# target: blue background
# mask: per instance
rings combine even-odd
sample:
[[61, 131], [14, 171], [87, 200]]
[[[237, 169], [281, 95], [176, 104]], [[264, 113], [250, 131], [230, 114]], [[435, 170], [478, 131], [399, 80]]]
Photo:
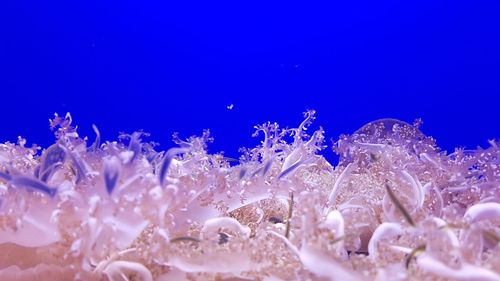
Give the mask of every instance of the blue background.
[[[136, 1], [65, 1], [61, 3], [31, 3], [23, 1], [5, 1], [1, 4], [0, 69], [0, 141], [15, 141], [18, 135], [26, 136], [29, 142], [47, 146], [54, 140], [47, 121], [53, 114], [71, 112], [81, 134], [94, 138], [91, 123], [98, 126], [105, 140], [115, 139], [120, 131], [131, 132], [140, 128], [152, 134], [150, 139], [160, 142], [163, 148], [171, 146], [171, 132], [178, 131], [184, 137], [200, 133], [205, 128], [210, 128], [215, 138], [211, 151], [225, 150], [227, 156], [238, 157], [238, 147], [256, 145], [260, 139], [252, 139], [253, 125], [275, 120], [283, 126], [297, 126], [305, 109], [312, 108], [318, 111], [316, 126], [321, 125], [325, 128], [329, 145], [342, 133], [351, 133], [367, 122], [384, 117], [398, 118], [410, 122], [419, 117], [424, 120], [423, 131], [435, 137], [441, 147], [449, 151], [458, 146], [474, 148], [478, 145], [486, 146], [488, 139], [500, 137], [500, 6], [499, 1], [418, 1], [418, 5], [405, 1], [331, 1], [329, 6], [309, 1], [258, 4], [254, 1], [225, 3], [182, 1]], [[232, 111], [225, 107], [234, 104]]]

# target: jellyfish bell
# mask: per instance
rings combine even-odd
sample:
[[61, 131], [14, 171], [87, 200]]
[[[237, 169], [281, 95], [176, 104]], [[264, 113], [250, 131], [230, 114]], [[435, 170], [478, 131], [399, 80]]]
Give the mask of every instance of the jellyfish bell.
[[418, 140], [422, 139], [426, 136], [418, 129], [421, 123], [417, 120], [414, 125], [412, 125], [404, 121], [396, 119], [390, 118], [377, 119], [379, 120], [372, 121], [364, 125], [353, 133], [353, 135], [364, 136], [367, 138], [371, 139], [371, 143], [377, 143], [385, 139], [389, 141], [390, 139], [395, 137], [395, 135], [403, 133], [410, 137], [414, 138]]
[[376, 162], [387, 149], [396, 148], [400, 148], [406, 153], [417, 155], [424, 153], [429, 153], [438, 152], [439, 150], [436, 146], [434, 139], [425, 135], [419, 128], [421, 122], [418, 118], [413, 125], [401, 120], [390, 118], [383, 118], [367, 123], [350, 135], [342, 135], [334, 148], [339, 155], [339, 165], [345, 165], [354, 161], [366, 163]]

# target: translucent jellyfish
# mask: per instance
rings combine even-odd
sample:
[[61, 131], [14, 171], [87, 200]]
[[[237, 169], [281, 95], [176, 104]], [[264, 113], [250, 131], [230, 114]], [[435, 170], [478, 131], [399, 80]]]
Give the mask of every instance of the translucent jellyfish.
[[321, 154], [325, 147], [323, 128], [312, 129], [316, 111], [309, 110], [304, 113], [304, 121], [295, 128], [282, 128], [276, 123], [269, 122], [256, 126], [255, 136], [263, 139], [256, 147], [242, 149], [240, 159], [229, 158], [220, 153], [209, 154], [206, 147], [212, 140], [209, 130], [183, 140], [175, 133], [172, 148], [159, 152], [143, 131], [120, 135], [117, 141], [101, 142], [99, 129], [93, 126], [96, 137], [92, 143], [79, 136], [70, 114], [49, 120], [56, 138], [49, 148], [25, 147], [26, 140], [20, 138], [17, 143], [0, 143], [0, 280], [353, 280], [500, 280], [500, 150], [497, 142], [491, 139], [489, 147], [472, 150], [458, 149], [451, 154], [441, 151], [432, 137], [426, 136], [419, 128], [421, 120], [412, 124], [393, 119], [381, 119], [368, 123], [350, 135], [342, 135], [332, 148], [340, 155], [339, 165], [332, 165]]

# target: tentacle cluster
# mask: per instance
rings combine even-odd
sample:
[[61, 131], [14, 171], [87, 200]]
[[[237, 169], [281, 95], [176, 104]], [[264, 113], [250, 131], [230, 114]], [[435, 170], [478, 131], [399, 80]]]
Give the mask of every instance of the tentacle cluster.
[[395, 119], [383, 119], [369, 123], [351, 135], [342, 135], [334, 147], [341, 160], [335, 168], [321, 156], [324, 138], [322, 128], [307, 134], [316, 112], [308, 111], [302, 124], [292, 129], [281, 129], [275, 122], [256, 126], [256, 136], [264, 136], [262, 143], [253, 149], [244, 149], [239, 160], [207, 153], [206, 146], [211, 139], [208, 130], [201, 136], [183, 140], [174, 135], [176, 146], [166, 151], [155, 151], [155, 144], [142, 142], [148, 135], [141, 132], [120, 136], [119, 141], [100, 143], [100, 131], [94, 126], [97, 137], [91, 144], [79, 136], [69, 114], [64, 118], [57, 116], [50, 123], [56, 134], [56, 143], [42, 151], [37, 147], [25, 148], [26, 140], [0, 145], [0, 280], [156, 280], [500, 280], [500, 150], [496, 141], [490, 141], [490, 148], [474, 150], [458, 149], [450, 154], [439, 150], [434, 140], [420, 132], [420, 120], [412, 125]]

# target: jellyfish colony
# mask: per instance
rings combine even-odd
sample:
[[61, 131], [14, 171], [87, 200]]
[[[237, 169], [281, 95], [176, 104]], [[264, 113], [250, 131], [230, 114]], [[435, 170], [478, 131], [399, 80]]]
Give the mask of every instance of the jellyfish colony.
[[327, 148], [322, 128], [313, 132], [310, 127], [316, 113], [311, 110], [304, 113], [304, 120], [297, 128], [282, 128], [270, 122], [257, 126], [254, 136], [263, 139], [258, 147], [241, 149], [240, 159], [207, 153], [207, 144], [212, 140], [208, 131], [186, 139], [173, 135], [175, 146], [165, 151], [157, 151], [155, 143], [146, 141], [149, 136], [143, 132], [120, 135], [117, 141], [101, 143], [99, 131], [94, 125], [95, 142], [79, 136], [69, 114], [63, 117], [57, 115], [49, 122], [56, 136], [55, 143], [44, 149], [37, 146], [27, 147], [24, 139], [0, 144], [0, 280], [108, 280], [112, 281], [193, 280], [336, 280], [340, 281], [357, 280], [461, 280], [500, 281], [500, 142], [491, 140], [488, 147], [474, 150], [456, 149], [452, 154], [439, 150], [434, 139], [420, 132], [420, 120], [412, 124], [393, 119], [382, 119], [369, 123], [350, 135], [341, 135], [332, 147], [339, 156], [339, 164], [333, 167], [320, 153]]

